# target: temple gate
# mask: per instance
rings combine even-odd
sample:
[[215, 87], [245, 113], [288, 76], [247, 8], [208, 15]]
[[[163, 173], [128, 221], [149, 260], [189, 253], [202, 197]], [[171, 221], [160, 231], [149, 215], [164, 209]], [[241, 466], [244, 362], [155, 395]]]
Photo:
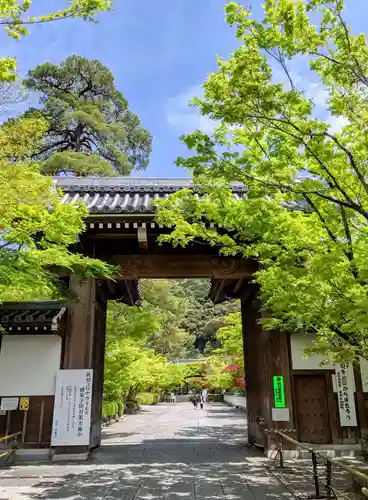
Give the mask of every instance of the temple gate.
[[[75, 246], [75, 251], [116, 264], [120, 269], [121, 277], [118, 281], [89, 279], [82, 281], [75, 277], [68, 278], [69, 290], [77, 298], [67, 304], [58, 304], [48, 315], [30, 314], [28, 304], [10, 305], [16, 312], [12, 315], [6, 314], [6, 303], [0, 311], [0, 322], [7, 330], [9, 338], [21, 331], [17, 329], [21, 322], [22, 335], [36, 336], [36, 319], [41, 316], [44, 337], [55, 336], [61, 339], [59, 348], [60, 364], [54, 369], [93, 369], [90, 445], [54, 447], [54, 456], [71, 454], [81, 456], [101, 443], [101, 417], [107, 300], [119, 300], [130, 305], [138, 304], [140, 300], [139, 280], [146, 278], [208, 278], [212, 281], [209, 296], [215, 304], [229, 298], [239, 298], [241, 302], [245, 367], [247, 384], [248, 442], [263, 447], [267, 454], [274, 448], [274, 440], [269, 429], [286, 429], [292, 437], [313, 443], [356, 443], [359, 438], [358, 426], [344, 427], [340, 425], [333, 366], [322, 367], [314, 360], [312, 364], [302, 358], [301, 353], [309, 339], [299, 337], [295, 340], [285, 333], [264, 331], [259, 323], [261, 312], [257, 285], [251, 281], [257, 267], [256, 261], [219, 256], [212, 248], [192, 242], [187, 248], [174, 248], [168, 244], [158, 246], [157, 237], [170, 229], [159, 227], [156, 222], [153, 201], [190, 185], [189, 181], [167, 179], [156, 180], [116, 178], [58, 178], [57, 183], [64, 193], [63, 203], [82, 201], [87, 204], [89, 211], [86, 227]], [[18, 409], [11, 418], [7, 415], [0, 415], [0, 432], [14, 431], [20, 420], [25, 433], [25, 442], [32, 446], [49, 446], [51, 437], [50, 419], [52, 420], [53, 394], [42, 395], [8, 392], [4, 395], [5, 385], [0, 378], [0, 396], [27, 396], [40, 414], [42, 406], [42, 422], [31, 428]], [[361, 427], [367, 428], [365, 402], [368, 398], [368, 384], [358, 371], [353, 380], [357, 405], [357, 417]], [[234, 197], [243, 197], [244, 193], [241, 187], [234, 187]], [[0, 375], [5, 361], [2, 348], [0, 354]], [[39, 311], [44, 303], [32, 305]], [[43, 316], [50, 318], [47, 325]], [[367, 366], [361, 370], [368, 374]]]

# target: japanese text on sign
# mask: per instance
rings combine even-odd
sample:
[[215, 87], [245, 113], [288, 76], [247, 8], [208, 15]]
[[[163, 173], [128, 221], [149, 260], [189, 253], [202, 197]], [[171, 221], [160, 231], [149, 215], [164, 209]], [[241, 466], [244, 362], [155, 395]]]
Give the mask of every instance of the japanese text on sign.
[[75, 446], [88, 445], [90, 438], [90, 430], [92, 391], [93, 370], [61, 370], [57, 372], [55, 400], [53, 422], [52, 439], [51, 446]]
[[353, 427], [357, 426], [356, 410], [353, 386], [352, 382], [353, 378], [352, 367], [349, 363], [335, 364], [336, 381], [338, 400], [340, 420], [341, 427]]
[[284, 408], [286, 407], [285, 396], [284, 381], [284, 377], [282, 376], [274, 376], [273, 379], [274, 396], [275, 408]]

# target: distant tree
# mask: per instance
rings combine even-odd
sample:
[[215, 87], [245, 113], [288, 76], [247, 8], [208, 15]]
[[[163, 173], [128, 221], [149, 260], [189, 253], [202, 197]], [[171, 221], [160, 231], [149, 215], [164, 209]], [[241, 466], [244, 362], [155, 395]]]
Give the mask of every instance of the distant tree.
[[108, 343], [123, 339], [128, 339], [143, 343], [145, 347], [153, 350], [156, 354], [163, 355], [168, 359], [187, 357], [187, 346], [193, 345], [195, 337], [181, 327], [182, 316], [186, 313], [188, 302], [185, 297], [176, 295], [175, 282], [167, 280], [142, 280], [141, 284], [143, 299], [141, 306], [132, 307], [116, 302], [110, 303], [107, 318]]
[[187, 356], [187, 347], [194, 344], [195, 337], [180, 324], [187, 311], [189, 303], [188, 299], [183, 295], [177, 285], [177, 281], [163, 280], [145, 280], [142, 284], [142, 290], [145, 303], [150, 307], [154, 317], [160, 322], [160, 327], [148, 337], [147, 346], [151, 347], [157, 353], [164, 355], [169, 359], [181, 358]]
[[141, 126], [139, 118], [128, 108], [128, 103], [121, 92], [116, 89], [113, 74], [101, 62], [74, 55], [68, 58], [58, 66], [51, 63], [42, 64], [29, 72], [24, 84], [27, 89], [40, 95], [41, 109], [29, 109], [25, 116], [42, 114], [49, 122], [49, 127], [46, 133], [44, 142], [34, 155], [33, 159], [42, 161], [42, 172], [48, 175], [55, 175], [61, 172], [72, 172], [78, 175], [111, 175], [118, 174], [127, 175], [134, 169], [143, 169], [147, 167], [151, 148], [152, 136]]
[[223, 318], [225, 325], [218, 330], [216, 335], [216, 339], [221, 343], [221, 347], [214, 352], [221, 353], [225, 355], [231, 356], [242, 357], [243, 353], [242, 320], [240, 310], [239, 312], [230, 314]]
[[182, 318], [181, 327], [196, 337], [195, 347], [198, 354], [211, 350], [216, 344], [216, 333], [218, 329], [225, 325], [224, 317], [230, 313], [238, 312], [240, 307], [239, 301], [233, 300], [214, 305], [208, 298], [209, 288], [210, 284], [208, 279], [184, 279], [175, 281], [176, 290], [178, 295], [183, 295], [188, 300], [188, 306], [186, 312]]

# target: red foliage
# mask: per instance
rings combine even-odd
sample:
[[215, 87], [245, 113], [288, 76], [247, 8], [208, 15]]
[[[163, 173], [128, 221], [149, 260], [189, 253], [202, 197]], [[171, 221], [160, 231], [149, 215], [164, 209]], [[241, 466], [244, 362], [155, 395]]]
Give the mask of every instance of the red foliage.
[[242, 367], [238, 364], [230, 364], [222, 370], [222, 372], [227, 373], [235, 372], [239, 370]]
[[233, 385], [234, 387], [245, 388], [246, 386], [245, 377], [239, 374], [234, 378]]

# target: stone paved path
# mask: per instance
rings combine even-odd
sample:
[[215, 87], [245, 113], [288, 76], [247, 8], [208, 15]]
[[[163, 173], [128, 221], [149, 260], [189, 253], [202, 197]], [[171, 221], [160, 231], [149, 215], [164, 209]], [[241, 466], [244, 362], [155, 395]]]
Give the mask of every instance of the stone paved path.
[[0, 472], [0, 500], [57, 499], [72, 500], [116, 500], [283, 500], [296, 498], [268, 472], [265, 459], [261, 453], [245, 446], [245, 414], [239, 411], [220, 404], [209, 405], [205, 411], [195, 410], [187, 402], [175, 405], [163, 404], [153, 407], [145, 407], [139, 415], [129, 416], [105, 429], [103, 445], [93, 456], [91, 461], [77, 464], [51, 464], [20, 466]]

